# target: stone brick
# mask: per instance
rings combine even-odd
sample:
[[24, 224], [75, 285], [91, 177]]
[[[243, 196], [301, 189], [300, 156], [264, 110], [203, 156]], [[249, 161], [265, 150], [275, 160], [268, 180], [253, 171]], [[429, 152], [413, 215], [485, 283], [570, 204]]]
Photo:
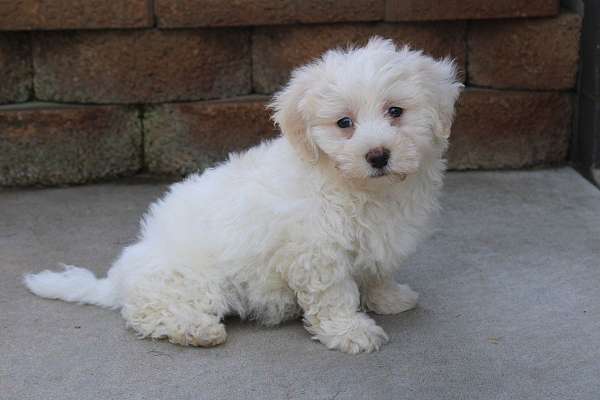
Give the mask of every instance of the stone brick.
[[556, 18], [501, 21], [476, 22], [471, 25], [468, 38], [469, 56], [468, 78], [470, 84], [499, 88], [521, 88], [551, 90], [569, 89], [575, 87], [579, 50], [579, 41], [581, 25], [581, 19], [577, 14], [565, 13]]
[[449, 20], [530, 17], [551, 16], [558, 14], [559, 10], [559, 0], [441, 0], [386, 0], [386, 20], [393, 21]]
[[229, 152], [245, 149], [254, 145], [264, 139], [275, 135], [275, 129], [264, 106], [269, 98], [260, 96], [249, 97], [222, 101], [165, 104], [153, 107], [144, 114], [145, 162], [150, 173], [183, 175], [206, 167], [226, 158]]
[[149, 0], [134, 0], [118, 1], [96, 0], [0, 0], [0, 30], [86, 29], [109, 28], [135, 28], [153, 26], [153, 17], [150, 6]]
[[243, 29], [233, 30], [220, 30], [124, 31], [107, 31], [47, 32], [34, 34], [35, 91], [40, 100], [71, 102], [117, 103], [138, 103], [205, 99], [234, 96], [249, 93], [251, 89], [251, 55], [249, 31]]
[[291, 70], [319, 56], [325, 51], [333, 47], [346, 45], [350, 43], [365, 43], [370, 36], [378, 35], [392, 39], [399, 44], [409, 44], [436, 57], [454, 56], [460, 69], [464, 70], [465, 50], [465, 24], [460, 22], [440, 22], [438, 23], [407, 23], [391, 24], [381, 23], [343, 24], [300, 26], [270, 27], [256, 28], [253, 39], [253, 64], [254, 90], [259, 93], [272, 93], [288, 80]]
[[479, 89], [469, 89], [461, 95], [451, 136], [449, 155], [449, 168], [454, 169], [495, 168], [515, 168], [562, 163], [566, 161], [572, 114], [572, 102], [570, 94], [555, 92], [537, 92], [499, 91]]
[[375, 21], [383, 19], [385, 0], [289, 0], [233, 0], [225, 2], [221, 0], [183, 0], [179, 1], [165, 0], [156, 0], [155, 7], [159, 27], [191, 27], [214, 26], [266, 25], [300, 23], [364, 21]]
[[29, 96], [32, 86], [31, 56], [30, 35], [25, 33], [0, 33], [0, 75], [2, 79], [0, 86], [0, 103], [19, 102], [25, 101]]
[[136, 109], [117, 106], [66, 106], [32, 103], [16, 106], [0, 106], [0, 185], [28, 185], [39, 184], [48, 185], [86, 182], [90, 180], [134, 173], [141, 167], [141, 125]]

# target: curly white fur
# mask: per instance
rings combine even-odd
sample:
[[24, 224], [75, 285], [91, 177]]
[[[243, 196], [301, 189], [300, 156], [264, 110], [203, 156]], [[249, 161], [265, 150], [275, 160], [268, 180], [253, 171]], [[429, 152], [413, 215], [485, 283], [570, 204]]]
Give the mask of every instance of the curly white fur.
[[[392, 275], [426, 233], [430, 216], [438, 207], [437, 198], [446, 164], [443, 159], [457, 98], [462, 85], [456, 82], [454, 63], [448, 60], [437, 61], [409, 48], [396, 48], [391, 41], [375, 38], [362, 48], [330, 51], [314, 62], [295, 71], [289, 84], [275, 96], [271, 108], [284, 136], [261, 144], [241, 154], [232, 154], [227, 162], [173, 185], [163, 199], [153, 204], [143, 220], [139, 242], [125, 249], [104, 279], [97, 279], [87, 270], [70, 266], [63, 272], [46, 271], [24, 277], [28, 289], [43, 297], [119, 308], [128, 325], [142, 337], [163, 338], [182, 345], [212, 346], [226, 341], [223, 317], [234, 314], [269, 326], [302, 315], [309, 332], [329, 348], [352, 353], [377, 350], [389, 337], [361, 309], [387, 314], [405, 311], [415, 306], [418, 295], [407, 286], [394, 283]], [[384, 147], [390, 150], [389, 164], [379, 171], [364, 159], [370, 149]], [[335, 122], [346, 116], [354, 119], [354, 126], [342, 130]], [[391, 118], [386, 112], [391, 105], [405, 110], [400, 118]]]

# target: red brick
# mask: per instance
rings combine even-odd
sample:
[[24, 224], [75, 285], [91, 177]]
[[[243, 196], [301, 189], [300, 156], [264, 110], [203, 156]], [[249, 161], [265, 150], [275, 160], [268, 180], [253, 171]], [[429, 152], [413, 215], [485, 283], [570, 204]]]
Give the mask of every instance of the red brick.
[[252, 146], [264, 139], [275, 135], [275, 128], [265, 107], [268, 97], [256, 96], [223, 101], [215, 101], [166, 104], [152, 107], [144, 116], [145, 159], [148, 170], [153, 173], [183, 175], [212, 165], [216, 162], [225, 159], [229, 152], [242, 150]]
[[232, 96], [249, 93], [251, 89], [250, 41], [249, 32], [245, 30], [224, 30], [120, 31], [97, 32], [93, 31], [35, 33], [34, 38], [35, 86], [37, 97], [42, 100], [73, 102], [115, 103], [136, 103], [207, 99]]
[[468, 40], [469, 52], [469, 83], [476, 85], [499, 88], [521, 88], [551, 90], [571, 89], [575, 86], [578, 61], [581, 19], [577, 14], [565, 13], [556, 18], [501, 21], [477, 22], [470, 27]]
[[0, 0], [0, 30], [73, 29], [122, 28], [152, 27], [153, 21], [149, 0], [19, 0]]
[[464, 92], [460, 98], [457, 113], [450, 140], [449, 167], [453, 169], [498, 168], [517, 168], [529, 166], [563, 163], [566, 161], [572, 114], [572, 100], [569, 94], [556, 92], [536, 92], [500, 91], [477, 89], [471, 89]]
[[0, 103], [19, 102], [25, 101], [29, 96], [32, 86], [31, 56], [30, 35], [23, 33], [0, 33], [0, 75], [2, 79], [0, 86]]
[[141, 154], [141, 125], [136, 109], [117, 106], [63, 106], [34, 103], [29, 103], [18, 106], [0, 106], [0, 185], [16, 185], [82, 183], [90, 180], [134, 173], [140, 168]]
[[270, 93], [276, 90], [286, 82], [292, 69], [319, 56], [328, 49], [353, 43], [365, 43], [370, 36], [378, 35], [392, 39], [399, 44], [409, 44], [416, 48], [422, 49], [436, 57], [451, 56], [455, 57], [460, 68], [464, 70], [465, 50], [465, 25], [461, 23], [440, 22], [436, 23], [364, 24], [343, 24], [275, 27], [256, 28], [253, 39], [253, 66], [254, 90], [259, 93]]
[[383, 19], [385, 0], [282, 0], [233, 0], [225, 2], [221, 0], [183, 0], [179, 1], [165, 0], [156, 0], [155, 6], [159, 27], [166, 27], [239, 26], [244, 25], [266, 25], [300, 23], [363, 21], [375, 21]]
[[432, 0], [386, 0], [386, 20], [393, 21], [451, 20], [529, 17], [553, 16], [559, 13], [559, 0]]

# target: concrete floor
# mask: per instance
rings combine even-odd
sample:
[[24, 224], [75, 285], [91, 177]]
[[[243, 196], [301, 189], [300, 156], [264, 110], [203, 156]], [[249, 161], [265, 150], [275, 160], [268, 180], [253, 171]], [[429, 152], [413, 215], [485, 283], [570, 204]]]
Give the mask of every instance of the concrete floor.
[[19, 283], [22, 273], [53, 267], [61, 261], [92, 267], [98, 273], [105, 271], [120, 249], [135, 237], [138, 220], [149, 203], [163, 191], [164, 185], [108, 184], [62, 189], [0, 191], [0, 399], [372, 399], [600, 399], [600, 192], [570, 169], [540, 171], [451, 173], [448, 177], [438, 232], [423, 244], [398, 278], [421, 293], [419, 308], [397, 316], [375, 317], [391, 337], [391, 342], [377, 353], [352, 356], [328, 350], [311, 340], [298, 321], [273, 329], [260, 328], [251, 323], [228, 321], [228, 342], [214, 349], [183, 348], [162, 341], [139, 340], [125, 327], [117, 312], [36, 298]]

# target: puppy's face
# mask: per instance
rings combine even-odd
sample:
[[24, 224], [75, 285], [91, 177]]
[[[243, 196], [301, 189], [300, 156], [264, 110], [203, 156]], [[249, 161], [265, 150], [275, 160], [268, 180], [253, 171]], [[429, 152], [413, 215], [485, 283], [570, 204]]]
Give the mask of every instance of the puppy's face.
[[454, 104], [462, 85], [456, 82], [455, 69], [450, 61], [436, 61], [418, 52], [405, 48], [398, 50], [391, 41], [375, 38], [366, 47], [345, 51], [330, 51], [317, 61], [295, 71], [288, 86], [276, 95], [271, 107], [275, 109], [274, 118], [284, 134], [304, 159], [314, 162], [325, 156], [344, 179], [373, 179], [386, 176], [403, 180], [407, 175], [415, 173], [426, 160], [441, 157], [446, 146], [454, 111]]

